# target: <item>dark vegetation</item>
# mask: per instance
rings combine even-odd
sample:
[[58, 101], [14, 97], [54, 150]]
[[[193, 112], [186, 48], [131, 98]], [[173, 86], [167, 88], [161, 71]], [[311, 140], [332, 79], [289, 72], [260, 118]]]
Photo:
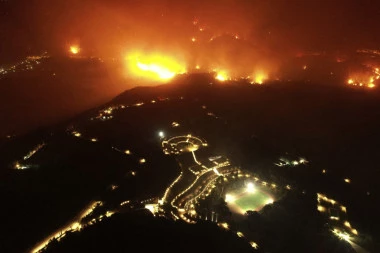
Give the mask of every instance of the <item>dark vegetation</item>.
[[162, 218], [155, 218], [146, 212], [141, 211], [131, 213], [117, 214], [106, 220], [85, 229], [79, 233], [74, 233], [70, 234], [60, 242], [52, 244], [45, 252], [47, 253], [70, 252], [128, 252], [132, 251], [147, 252], [240, 252], [252, 252], [251, 246], [244, 239], [236, 237], [233, 233], [224, 231], [214, 224], [206, 222], [201, 222], [194, 225], [190, 225], [183, 222], [176, 222]]

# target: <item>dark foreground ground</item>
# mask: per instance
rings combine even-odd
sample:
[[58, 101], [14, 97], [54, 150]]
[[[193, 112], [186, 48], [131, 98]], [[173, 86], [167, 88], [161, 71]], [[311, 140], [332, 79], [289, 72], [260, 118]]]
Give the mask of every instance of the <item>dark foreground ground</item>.
[[[3, 229], [8, 231], [1, 241], [1, 252], [22, 252], [75, 216], [88, 201], [96, 199], [106, 199], [115, 205], [126, 199], [143, 199], [162, 196], [165, 189], [178, 174], [179, 169], [175, 159], [162, 153], [157, 132], [163, 130], [168, 136], [191, 133], [207, 140], [213, 153], [227, 156], [238, 166], [284, 184], [290, 183], [300, 190], [315, 196], [316, 191], [323, 193], [347, 206], [350, 222], [365, 238], [371, 250], [376, 249], [379, 236], [376, 225], [380, 223], [378, 216], [379, 188], [377, 182], [379, 174], [378, 159], [380, 152], [379, 142], [380, 112], [380, 94], [375, 90], [365, 90], [298, 83], [275, 83], [264, 86], [253, 86], [241, 83], [217, 84], [210, 76], [204, 75], [181, 76], [171, 85], [156, 87], [139, 87], [121, 94], [108, 104], [89, 111], [65, 123], [9, 139], [2, 139], [0, 149], [2, 155], [0, 163], [1, 174], [0, 191], [3, 198], [1, 217], [8, 217], [3, 223]], [[278, 167], [274, 165], [280, 156], [305, 157], [310, 163], [297, 167]], [[15, 161], [22, 161], [22, 157], [42, 141], [47, 144], [26, 162], [34, 166], [27, 170], [14, 170]], [[131, 105], [123, 109], [113, 111], [111, 120], [90, 119], [99, 115], [99, 110], [116, 105]], [[121, 186], [115, 193], [109, 194], [109, 186], [115, 183]], [[173, 121], [180, 123], [180, 128], [172, 128]], [[73, 131], [81, 132], [81, 137], [72, 136]], [[351, 179], [350, 185], [344, 182], [345, 177]], [[146, 158], [146, 164], [139, 163], [141, 158]], [[132, 151], [132, 156], [124, 153], [127, 149]], [[133, 171], [137, 172], [136, 176], [131, 176]], [[322, 174], [324, 168], [328, 173]]]

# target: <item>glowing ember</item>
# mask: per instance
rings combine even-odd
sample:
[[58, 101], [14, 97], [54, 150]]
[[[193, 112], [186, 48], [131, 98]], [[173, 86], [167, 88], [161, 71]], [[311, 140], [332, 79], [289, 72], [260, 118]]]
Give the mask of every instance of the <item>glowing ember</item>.
[[70, 52], [75, 55], [79, 53], [80, 52], [80, 48], [78, 46], [74, 45], [72, 46], [70, 46]]
[[127, 58], [129, 65], [129, 69], [132, 74], [139, 77], [143, 77], [151, 79], [166, 80], [173, 78], [177, 74], [186, 73], [186, 68], [175, 60], [169, 57], [161, 55], [155, 54], [145, 55], [138, 53], [133, 53], [135, 54], [130, 54]]

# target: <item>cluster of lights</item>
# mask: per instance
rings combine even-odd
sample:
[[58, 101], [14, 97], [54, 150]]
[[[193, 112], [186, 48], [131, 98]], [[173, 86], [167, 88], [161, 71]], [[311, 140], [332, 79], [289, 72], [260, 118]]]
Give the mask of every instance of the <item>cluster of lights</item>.
[[158, 205], [156, 204], [146, 204], [145, 207], [147, 209], [154, 215], [158, 212]]
[[340, 230], [336, 228], [335, 227], [332, 231], [339, 239], [344, 240], [348, 242], [350, 241], [350, 235], [348, 234], [349, 233], [343, 232]]
[[[44, 240], [36, 246], [31, 250], [31, 253], [36, 253], [40, 252], [47, 247], [50, 242], [54, 239], [58, 240], [59, 241], [64, 237], [66, 236], [67, 232], [72, 232], [81, 230], [83, 226], [80, 222], [83, 218], [92, 213], [94, 209], [98, 206], [100, 206], [104, 204], [100, 201], [93, 201], [87, 208], [83, 210], [79, 216], [78, 220], [73, 222], [69, 225], [59, 229], [59, 230], [50, 235]], [[113, 213], [114, 212], [107, 211], [106, 213], [106, 217], [110, 217]], [[92, 225], [91, 220], [89, 223], [84, 225]], [[99, 219], [103, 218], [102, 214]]]
[[112, 116], [113, 111], [126, 108], [126, 106], [122, 105], [118, 105], [116, 106], [110, 106], [106, 108], [99, 111], [97, 115], [93, 118], [90, 119], [93, 120], [95, 119], [98, 120], [106, 121], [104, 120], [109, 120], [113, 118], [113, 114]]
[[[91, 120], [99, 120], [104, 121], [109, 120], [114, 118], [113, 113], [118, 110], [134, 107], [139, 107], [144, 105], [146, 103], [144, 102], [138, 102], [133, 104], [127, 105], [122, 105], [124, 104], [110, 106], [99, 111], [98, 112], [96, 116], [91, 118]], [[165, 101], [169, 100], [169, 98], [160, 98], [158, 101]], [[151, 100], [150, 102], [151, 104], [155, 104], [157, 101], [155, 100]], [[178, 125], [175, 126], [179, 126], [179, 124], [177, 123]], [[175, 123], [177, 122], [172, 122]]]
[[[29, 159], [34, 155], [46, 145], [45, 143], [40, 143], [42, 144], [39, 144], [33, 149], [24, 156], [23, 159], [25, 161]], [[26, 164], [22, 164], [18, 161], [16, 161], [13, 168], [17, 170], [22, 170], [27, 169], [33, 166]]]
[[122, 206], [126, 205], [130, 203], [130, 200], [127, 200], [122, 202], [121, 201], [120, 206]]
[[216, 119], [220, 118], [214, 114], [215, 113], [209, 112], [208, 111], [207, 115], [215, 118]]
[[35, 154], [43, 147], [47, 144], [44, 143], [42, 143], [38, 145], [26, 155], [22, 158], [25, 160], [29, 159], [30, 158]]
[[[224, 163], [219, 164], [212, 168], [208, 168], [200, 163], [196, 158], [194, 152], [192, 151], [193, 156], [194, 160], [197, 164], [201, 165], [204, 170], [201, 171], [201, 173], [197, 174], [195, 180], [185, 189], [180, 193], [173, 198], [171, 202], [171, 205], [179, 211], [181, 212], [181, 209], [184, 213], [185, 209], [183, 208], [179, 208], [175, 203], [178, 199], [191, 189], [198, 181], [202, 176], [211, 171], [214, 171], [216, 175], [220, 175], [220, 174], [217, 170], [217, 168], [225, 166], [225, 164], [226, 164], [230, 165], [228, 161]], [[202, 142], [199, 138], [191, 136], [189, 133], [187, 136], [180, 136], [174, 137], [167, 141], [163, 141], [162, 145], [164, 150], [166, 145], [174, 140], [181, 142], [186, 141], [184, 142], [188, 142], [191, 141], [189, 140], [194, 138], [198, 141]], [[190, 203], [196, 198], [200, 196], [208, 187], [214, 181], [212, 180], [211, 179], [202, 192], [195, 197], [190, 200], [186, 201], [184, 207], [186, 208], [188, 205]], [[181, 174], [172, 184], [166, 191], [164, 196], [161, 202], [165, 202], [168, 193], [170, 189], [179, 179], [182, 175], [182, 172]], [[190, 223], [194, 222], [190, 220], [181, 213], [180, 217], [184, 220]], [[190, 215], [193, 211], [196, 212], [194, 210], [190, 210]]]
[[[182, 152], [194, 151], [198, 149], [199, 147], [203, 146], [207, 146], [207, 144], [199, 138], [188, 134], [189, 135], [176, 136], [166, 140], [162, 141], [162, 147], [165, 154], [179, 154]], [[184, 143], [186, 144], [190, 143], [191, 147], [184, 149], [179, 148], [178, 146]]]
[[297, 166], [303, 164], [307, 164], [309, 161], [304, 158], [302, 158], [302, 157], [297, 160], [292, 160], [292, 161], [285, 158], [281, 158], [283, 157], [280, 158], [278, 163], [275, 163], [275, 165], [280, 167], [287, 166]]
[[172, 122], [171, 126], [172, 124], [172, 127], [178, 127], [181, 125], [177, 122]]
[[[190, 203], [190, 207], [194, 207], [192, 203], [198, 199], [202, 196], [204, 195], [206, 197], [211, 193], [213, 188], [215, 188], [215, 182], [218, 178], [219, 177], [214, 177], [213, 179], [208, 182], [208, 183], [200, 193], [191, 199], [187, 201], [185, 205], [184, 205], [186, 210], [187, 210]], [[223, 174], [225, 180], [226, 178], [225, 176], [229, 173], [225, 173], [226, 174]], [[220, 173], [219, 175], [216, 173], [217, 176], [221, 175]], [[208, 193], [204, 194], [207, 190]]]
[[162, 199], [161, 200], [162, 203], [165, 203], [168, 195], [170, 191], [178, 181], [182, 178], [183, 174], [182, 170], [180, 174], [177, 178], [176, 178], [166, 190]]
[[30, 165], [22, 164], [21, 163], [17, 161], [14, 166], [14, 169], [18, 170], [22, 170], [27, 169], [31, 167]]
[[[345, 213], [347, 213], [347, 208], [336, 201], [327, 197], [323, 194], [317, 193], [317, 202], [318, 200], [317, 210], [322, 213], [327, 211], [328, 209], [324, 206], [321, 204], [324, 202], [331, 204], [334, 206], [339, 206], [340, 210]], [[350, 223], [350, 222], [346, 220], [342, 224], [342, 228], [344, 228], [344, 230], [347, 230], [354, 235], [358, 235], [358, 231], [354, 228], [353, 229]], [[350, 236], [346, 232], [342, 233], [339, 229], [334, 229], [333, 231], [336, 235], [342, 239], [347, 238], [346, 235]], [[335, 216], [330, 216], [331, 221], [332, 220], [339, 221], [340, 219], [339, 217]], [[344, 236], [344, 237], [341, 236], [345, 235]]]
[[[228, 223], [224, 222], [225, 223], [218, 223], [217, 225], [223, 229], [228, 230], [229, 230], [229, 226], [230, 227]], [[252, 248], [257, 249], [259, 248], [258, 244], [256, 242], [252, 241], [250, 241], [249, 244], [250, 244]], [[237, 231], [236, 234], [237, 236], [241, 238], [245, 237], [243, 233], [241, 231]]]
[[213, 169], [208, 169], [210, 170], [205, 170], [204, 172], [199, 174], [200, 175], [197, 175], [194, 181], [185, 189], [180, 193], [172, 200], [171, 205], [176, 208], [177, 208], [179, 207], [174, 204], [177, 199], [179, 198], [192, 188], [202, 176], [212, 170]]
[[[80, 138], [84, 138], [81, 132], [80, 132], [76, 130], [72, 131], [71, 130], [71, 135], [73, 135], [75, 137]], [[98, 139], [94, 137], [89, 138], [87, 140], [91, 142], [98, 142]]]
[[25, 59], [10, 66], [4, 67], [6, 66], [0, 67], [0, 79], [1, 77], [1, 76], [6, 75], [10, 73], [14, 73], [20, 71], [26, 71], [33, 70], [34, 66], [40, 64], [42, 60], [49, 57], [44, 52], [44, 54], [36, 56], [29, 56], [25, 58]]

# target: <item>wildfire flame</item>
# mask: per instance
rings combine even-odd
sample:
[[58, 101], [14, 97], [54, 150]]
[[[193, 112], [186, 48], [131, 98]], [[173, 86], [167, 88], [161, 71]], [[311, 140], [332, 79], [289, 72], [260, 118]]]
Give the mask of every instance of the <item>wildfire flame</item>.
[[130, 73], [136, 76], [150, 79], [161, 80], [167, 80], [173, 78], [177, 74], [181, 74], [186, 72], [185, 64], [180, 63], [174, 59], [168, 56], [157, 54], [130, 53], [127, 58]]
[[215, 79], [216, 79], [222, 82], [228, 80], [229, 78], [226, 72], [224, 71], [220, 71], [218, 72], [217, 73]]
[[75, 55], [79, 53], [80, 51], [80, 50], [79, 46], [75, 45], [71, 45], [73, 46], [70, 46], [70, 52]]
[[268, 75], [261, 71], [257, 71], [259, 72], [256, 72], [253, 76], [252, 82], [250, 83], [255, 84], [263, 84], [266, 79], [268, 79]]

